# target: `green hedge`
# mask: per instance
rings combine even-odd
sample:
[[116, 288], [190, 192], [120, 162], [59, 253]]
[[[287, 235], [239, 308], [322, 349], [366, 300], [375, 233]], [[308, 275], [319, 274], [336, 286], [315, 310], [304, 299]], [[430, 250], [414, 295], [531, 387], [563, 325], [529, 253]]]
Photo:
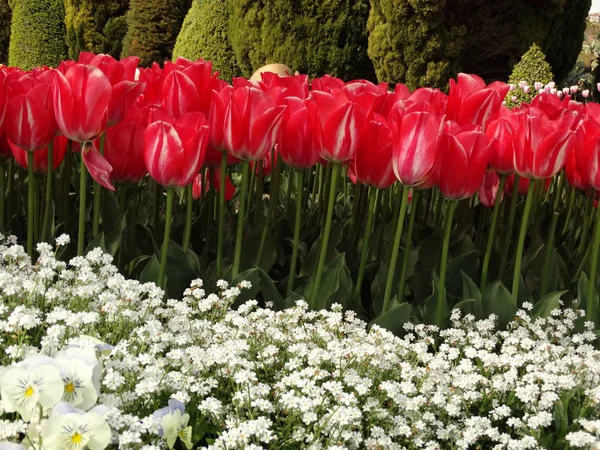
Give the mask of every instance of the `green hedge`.
[[193, 60], [201, 58], [212, 61], [214, 69], [219, 71], [223, 79], [230, 80], [235, 76], [239, 76], [240, 72], [235, 59], [235, 55], [230, 43], [228, 34], [229, 10], [227, 2], [223, 0], [195, 0], [184, 21], [173, 51], [173, 60], [181, 56]]
[[268, 63], [283, 63], [295, 70], [314, 76], [329, 74], [347, 79], [360, 78], [374, 79], [373, 66], [367, 55], [367, 37], [366, 24], [369, 12], [369, 0], [259, 0], [231, 0], [230, 33], [231, 43], [241, 70], [244, 76], [248, 77], [258, 68]]
[[43, 65], [54, 67], [67, 57], [67, 48], [65, 40], [65, 26], [64, 21], [65, 13], [63, 0], [20, 0], [14, 3], [8, 60], [10, 65], [20, 67], [27, 70], [33, 67]]
[[11, 9], [7, 0], [0, 0], [0, 64], [8, 64], [8, 53], [9, 49], [10, 37], [11, 23], [12, 13]]
[[140, 65], [149, 66], [155, 61], [161, 63], [171, 58], [172, 51], [184, 18], [191, 5], [191, 0], [130, 0], [130, 6], [127, 16], [127, 31], [123, 44], [122, 56], [136, 55], [140, 57]]

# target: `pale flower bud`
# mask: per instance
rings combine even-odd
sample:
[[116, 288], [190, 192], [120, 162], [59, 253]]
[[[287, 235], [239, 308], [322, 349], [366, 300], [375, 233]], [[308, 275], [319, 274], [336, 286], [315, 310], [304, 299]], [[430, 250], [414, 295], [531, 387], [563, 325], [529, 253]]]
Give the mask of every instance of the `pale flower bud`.
[[578, 86], [574, 86], [576, 85], [570, 87], [570, 91], [572, 94], [576, 94], [578, 91]]
[[600, 91], [600, 83], [597, 83], [597, 90]]
[[523, 89], [522, 87], [524, 93], [527, 94], [528, 94], [530, 90], [530, 86], [528, 85], [524, 86], [523, 85]]
[[562, 89], [563, 94], [565, 95], [569, 95], [570, 92], [569, 88], [566, 87]]
[[555, 95], [557, 95], [557, 89], [555, 88], [551, 88], [550, 90], [550, 94]]
[[511, 92], [515, 90], [516, 86], [514, 84], [510, 84], [508, 85], [509, 87], [509, 92]]
[[582, 91], [582, 95], [584, 98], [588, 98], [590, 94], [590, 91], [587, 89], [586, 89]]
[[534, 85], [535, 90], [539, 92], [544, 86], [542, 82], [535, 82]]
[[559, 98], [562, 98], [564, 94], [563, 95], [563, 91], [557, 91], [556, 94]]
[[516, 96], [512, 96], [511, 99], [512, 102], [517, 102], [518, 98]]
[[523, 88], [523, 87], [528, 85], [528, 82], [524, 80], [523, 80], [519, 82], [519, 86], [522, 90]]
[[548, 86], [551, 90], [552, 89], [556, 87], [556, 83], [552, 81], [553, 82], [549, 82], [547, 85], [547, 88]]

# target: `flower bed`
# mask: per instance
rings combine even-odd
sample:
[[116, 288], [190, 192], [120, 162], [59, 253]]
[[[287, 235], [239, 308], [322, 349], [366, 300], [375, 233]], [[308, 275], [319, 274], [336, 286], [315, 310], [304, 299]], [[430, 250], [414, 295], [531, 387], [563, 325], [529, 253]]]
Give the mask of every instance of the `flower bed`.
[[[154, 285], [125, 279], [112, 264], [112, 257], [96, 249], [67, 263], [58, 260], [49, 244], [38, 244], [40, 256], [35, 265], [13, 238], [3, 238], [0, 248], [0, 335], [3, 347], [0, 386], [3, 417], [0, 438], [15, 445], [0, 444], [0, 448], [54, 449], [144, 448], [280, 449], [468, 449], [533, 449], [596, 448], [600, 445], [598, 406], [600, 399], [600, 352], [590, 344], [595, 338], [593, 331], [574, 332], [580, 313], [571, 309], [555, 310], [546, 318], [532, 319], [526, 303], [505, 331], [496, 331], [494, 316], [480, 321], [454, 310], [451, 327], [438, 333], [436, 326], [406, 324], [403, 338], [376, 326], [369, 329], [353, 312], [343, 313], [339, 304], [328, 311], [310, 311], [305, 301], [280, 312], [251, 300], [235, 310], [229, 308], [248, 282], [232, 287], [220, 281], [218, 294], [206, 294], [199, 279], [186, 290], [183, 300], [163, 300], [163, 291]], [[69, 238], [61, 237], [58, 244], [66, 244]]]

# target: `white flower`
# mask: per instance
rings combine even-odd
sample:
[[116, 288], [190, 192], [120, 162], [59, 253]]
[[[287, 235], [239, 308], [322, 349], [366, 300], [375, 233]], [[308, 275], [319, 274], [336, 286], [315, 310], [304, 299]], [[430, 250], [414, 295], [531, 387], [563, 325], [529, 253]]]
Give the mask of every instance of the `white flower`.
[[64, 414], [53, 414], [44, 424], [42, 428], [42, 437], [45, 450], [81, 450], [85, 448], [92, 450], [101, 450], [106, 448], [109, 444], [111, 440], [111, 431], [110, 427], [104, 418], [99, 414], [95, 412], [89, 412], [82, 414], [75, 412]]
[[187, 448], [191, 449], [193, 445], [191, 441], [192, 433], [192, 427], [187, 425], [191, 416], [184, 413], [185, 409], [183, 403], [174, 399], [170, 399], [169, 406], [159, 410], [154, 413], [155, 417], [161, 418], [161, 428], [158, 434], [166, 441], [169, 448], [173, 448], [178, 438]]
[[0, 442], [0, 450], [25, 450], [25, 447], [22, 445], [17, 443], [5, 442]]
[[28, 370], [24, 368], [16, 366], [11, 366], [3, 372], [0, 381], [0, 392], [6, 412], [18, 412], [25, 421], [29, 421], [33, 414], [37, 412], [38, 405], [44, 408], [51, 408], [59, 401], [63, 393], [64, 385], [58, 369], [55, 365], [43, 364]]

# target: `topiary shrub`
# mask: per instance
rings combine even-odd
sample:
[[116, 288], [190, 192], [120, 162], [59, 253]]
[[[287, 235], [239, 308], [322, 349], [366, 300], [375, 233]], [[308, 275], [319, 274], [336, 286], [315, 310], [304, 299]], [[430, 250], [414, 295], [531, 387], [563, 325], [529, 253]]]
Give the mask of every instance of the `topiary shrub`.
[[201, 58], [212, 61], [214, 69], [219, 71], [222, 78], [228, 80], [240, 75], [233, 50], [230, 43], [228, 34], [229, 12], [227, 2], [220, 0], [195, 0], [184, 20], [173, 51], [173, 59], [184, 57], [193, 60]]
[[67, 57], [67, 48], [65, 40], [65, 29], [64, 20], [65, 16], [63, 0], [19, 0], [14, 4], [12, 20], [8, 60], [10, 66], [17, 66], [27, 70], [33, 67], [43, 65], [54, 67]]
[[281, 63], [310, 76], [319, 76], [327, 73], [348, 80], [358, 78], [373, 79], [375, 74], [372, 64], [367, 55], [367, 38], [366, 27], [369, 11], [369, 0], [231, 0], [230, 31], [231, 44], [235, 53], [238, 64], [244, 76], [249, 77], [258, 68], [269, 63]]
[[[76, 60], [80, 52], [85, 51], [96, 53], [107, 53], [118, 58], [122, 48], [122, 42], [126, 32], [126, 22], [124, 16], [129, 6], [129, 0], [65, 0], [65, 21], [67, 37], [67, 41], [69, 48], [69, 57]], [[114, 25], [118, 24], [119, 28]]]
[[0, 64], [8, 64], [8, 54], [10, 38], [10, 34], [12, 13], [11, 9], [7, 0], [0, 0]]
[[[553, 79], [552, 69], [540, 47], [534, 43], [528, 51], [524, 54], [519, 62], [514, 66], [513, 71], [509, 79], [509, 84], [513, 84], [517, 87], [507, 95], [507, 106], [514, 107], [519, 105], [524, 102], [530, 102], [537, 94], [534, 87], [534, 82], [540, 82], [546, 85]], [[519, 86], [520, 81], [526, 81], [530, 87], [529, 93], [525, 93]], [[516, 102], [511, 98], [516, 96]]]
[[460, 65], [460, 56], [464, 45], [466, 30], [464, 26], [449, 26], [444, 20], [444, 11], [446, 0], [428, 0], [417, 2], [413, 0], [371, 0], [371, 10], [368, 23], [369, 38], [368, 53], [374, 65], [379, 80], [395, 83], [400, 82], [404, 83], [412, 89], [423, 86], [446, 87], [449, 79], [458, 72]]
[[128, 56], [135, 55], [140, 57], [140, 65], [148, 66], [155, 62], [161, 63], [171, 58], [172, 50], [180, 30], [183, 20], [191, 5], [191, 0], [130, 0], [130, 6], [127, 16], [127, 32], [124, 39], [121, 56]]

